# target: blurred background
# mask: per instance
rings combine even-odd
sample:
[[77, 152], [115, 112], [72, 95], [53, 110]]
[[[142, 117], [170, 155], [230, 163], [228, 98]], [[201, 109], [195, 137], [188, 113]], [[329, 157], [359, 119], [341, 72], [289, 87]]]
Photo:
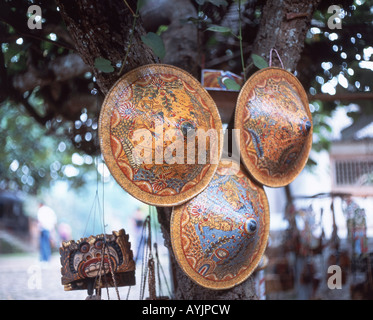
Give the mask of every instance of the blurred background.
[[[0, 3], [0, 80], [0, 242], [0, 299], [86, 299], [87, 293], [83, 291], [64, 292], [61, 282], [59, 247], [63, 241], [125, 229], [137, 262], [136, 276], [137, 284], [132, 288], [120, 288], [121, 298], [140, 299], [143, 271], [143, 222], [151, 214], [153, 240], [159, 253], [157, 295], [172, 297], [172, 274], [169, 263], [169, 251], [165, 246], [155, 210], [135, 199], [118, 186], [105, 165], [98, 146], [98, 116], [103, 97], [98, 91], [95, 77], [73, 49], [73, 43], [63, 25], [57, 5], [51, 1], [10, 0]], [[271, 214], [270, 237], [262, 269], [254, 274], [257, 284], [257, 294], [260, 299], [369, 299], [373, 297], [372, 257], [373, 217], [373, 110], [372, 106], [373, 36], [373, 2], [368, 0], [341, 1], [339, 16], [342, 28], [331, 29], [326, 25], [331, 15], [327, 10], [333, 1], [326, 1], [316, 10], [306, 35], [305, 46], [296, 73], [308, 94], [314, 125], [313, 147], [307, 166], [296, 180], [285, 188], [266, 188]], [[204, 53], [205, 69], [229, 70], [240, 76], [241, 62], [237, 40], [229, 33], [204, 32], [199, 49]], [[234, 30], [237, 22], [237, 1], [227, 1], [224, 7], [211, 2], [209, 7], [201, 5], [204, 1], [194, 1], [198, 16], [188, 21], [201, 29], [218, 22]], [[253, 35], [259, 26], [263, 1], [242, 1], [247, 8], [242, 32]], [[26, 27], [27, 8], [35, 2], [42, 8], [43, 30], [32, 34]], [[41, 228], [43, 224], [47, 225], [51, 254], [43, 262], [41, 248]], [[47, 221], [40, 217], [40, 205], [50, 208]], [[156, 31], [160, 36], [167, 31], [168, 25], [162, 20]], [[144, 8], [142, 14], [154, 14], [152, 6]], [[328, 273], [328, 266], [340, 266], [340, 270]], [[117, 297], [112, 287], [109, 298]], [[342, 289], [332, 289], [340, 281]]]

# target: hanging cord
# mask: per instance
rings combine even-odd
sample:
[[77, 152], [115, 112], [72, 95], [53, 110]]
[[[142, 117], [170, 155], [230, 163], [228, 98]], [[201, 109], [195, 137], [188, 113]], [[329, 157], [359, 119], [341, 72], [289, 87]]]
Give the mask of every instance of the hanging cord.
[[[160, 280], [161, 278], [160, 273], [161, 271], [169, 293], [171, 297], [171, 295], [168, 283], [158, 255], [158, 250], [157, 241], [154, 245], [155, 258], [153, 257], [152, 248], [152, 227], [154, 232], [156, 225], [151, 216], [155, 214], [153, 208], [149, 206], [149, 213], [144, 221], [141, 233], [140, 241], [138, 245], [136, 258], [135, 259], [136, 266], [140, 256], [142, 256], [141, 266], [141, 270], [140, 291], [139, 300], [144, 300], [146, 285], [148, 285], [149, 295], [149, 299], [155, 300], [157, 298], [156, 279], [158, 276], [158, 282], [159, 286], [158, 291], [160, 292], [161, 288], [161, 284]], [[128, 300], [132, 286], [129, 286], [126, 299]], [[157, 234], [154, 236], [157, 237]]]
[[[137, 249], [137, 254], [135, 260], [135, 265], [137, 265], [137, 262], [140, 255], [140, 251], [143, 245], [144, 240], [145, 230], [146, 225], [147, 224], [143, 223], [141, 234], [140, 242], [139, 243]], [[132, 286], [129, 286], [127, 294], [127, 298], [126, 299], [128, 300], [131, 289]]]
[[143, 249], [142, 266], [141, 270], [142, 270], [141, 282], [140, 293], [140, 300], [144, 299], [145, 288], [147, 279], [149, 263], [149, 259], [152, 258], [151, 251], [151, 245], [149, 248], [149, 244], [151, 244], [150, 223], [150, 216], [149, 214], [145, 220], [143, 230], [148, 229], [147, 239], [146, 244], [145, 244]]
[[269, 67], [273, 66], [272, 65], [272, 52], [275, 51], [283, 69], [285, 69], [282, 61], [278, 52], [275, 48], [271, 48], [270, 53]]
[[161, 280], [160, 271], [162, 272], [163, 278], [166, 285], [169, 296], [171, 297], [171, 292], [169, 288], [168, 282], [161, 264], [158, 253], [158, 231], [159, 231], [157, 227], [159, 225], [156, 223], [157, 219], [157, 212], [156, 207], [152, 206], [148, 209], [150, 209], [150, 213], [152, 217], [153, 221], [153, 235], [155, 232], [155, 242], [154, 244], [155, 260], [157, 268], [158, 286], [159, 296], [163, 296], [162, 291]]
[[[160, 279], [159, 266], [159, 260], [157, 247], [158, 239], [158, 235], [156, 221], [156, 212], [155, 207], [151, 206], [149, 206], [150, 215], [151, 215], [153, 223], [153, 229], [155, 236], [155, 242], [153, 246], [154, 246], [155, 257], [157, 264], [157, 268], [158, 286], [159, 296], [163, 295], [162, 294], [162, 291]], [[154, 279], [154, 284], [156, 280], [157, 279]]]
[[155, 300], [156, 298], [155, 269], [154, 264], [154, 260], [152, 252], [152, 247], [151, 226], [151, 217], [152, 207], [149, 207], [149, 212], [148, 233], [148, 240], [147, 245], [149, 249], [148, 264], [149, 276], [148, 280], [148, 284], [149, 296], [150, 300]]
[[[155, 260], [156, 266], [155, 264], [157, 273], [156, 273], [158, 280], [158, 296], [163, 296], [161, 281], [161, 275], [160, 271], [162, 272], [163, 278], [167, 287], [168, 292], [170, 297], [171, 297], [171, 295], [167, 279], [163, 270], [162, 265], [160, 262], [158, 251], [158, 240], [159, 224], [157, 224], [157, 211], [155, 207], [154, 206], [150, 206], [149, 208], [150, 214], [153, 220], [153, 235], [155, 232], [155, 241], [153, 245], [155, 254]], [[156, 279], [154, 279], [154, 284], [155, 286]]]
[[148, 283], [149, 295], [150, 300], [156, 300], [156, 287], [155, 282], [156, 284], [155, 273], [154, 259], [151, 255], [151, 257], [149, 257], [148, 265], [149, 273]]
[[144, 229], [147, 229], [148, 233], [147, 234], [146, 244], [144, 246], [144, 253], [142, 261], [142, 272], [140, 292], [140, 300], [143, 300], [145, 291], [146, 283], [148, 283], [149, 298], [152, 300], [156, 299], [155, 271], [154, 264], [154, 260], [152, 252], [151, 219], [150, 213], [146, 219], [144, 225]]
[[246, 69], [244, 60], [243, 47], [242, 27], [242, 23], [241, 8], [241, 0], [238, 0], [238, 4], [239, 22], [239, 36], [238, 36], [240, 47], [240, 51], [242, 70], [243, 74], [244, 82], [246, 82]]
[[[93, 221], [92, 229], [92, 233], [96, 232], [95, 231], [95, 227], [96, 213], [99, 209], [99, 202], [98, 195], [98, 191], [96, 190], [95, 198], [94, 198], [89, 215], [84, 229], [83, 236], [86, 237], [87, 235], [88, 226], [90, 221]], [[93, 219], [91, 218], [92, 216], [93, 213]]]
[[160, 269], [159, 257], [158, 252], [157, 243], [154, 243], [155, 258], [157, 263], [157, 270], [158, 284], [159, 296], [162, 296], [163, 294], [162, 288], [161, 286]]
[[160, 262], [159, 256], [158, 253], [158, 247], [156, 242], [154, 245], [155, 254], [157, 265], [157, 272], [159, 287], [159, 295], [163, 295], [162, 292], [161, 282], [160, 271], [162, 272], [163, 278], [165, 282], [169, 296], [171, 297], [171, 293], [166, 276], [163, 269], [162, 265]]
[[[88, 230], [88, 225], [91, 220], [93, 220], [92, 231], [92, 235], [93, 234], [95, 233], [96, 213], [98, 213], [99, 218], [102, 214], [103, 220], [102, 219], [103, 224], [102, 229], [104, 234], [105, 229], [104, 212], [104, 206], [102, 206], [102, 212], [101, 210], [101, 206], [99, 198], [99, 182], [100, 180], [98, 168], [99, 164], [98, 157], [95, 158], [96, 180], [96, 191], [93, 203], [90, 211], [84, 231], [84, 236], [86, 236], [87, 228]], [[96, 97], [96, 111], [98, 115], [100, 111], [98, 92], [98, 91], [95, 87], [91, 90], [91, 94]], [[104, 200], [104, 181], [102, 181], [102, 196]], [[96, 137], [96, 141], [98, 144], [98, 137]], [[91, 217], [93, 213], [93, 219]], [[104, 165], [104, 163], [101, 164]], [[98, 123], [98, 118], [97, 121]]]
[[[104, 244], [101, 251], [101, 261], [98, 276], [99, 274], [98, 281], [98, 285], [101, 290], [102, 283], [102, 279], [101, 281], [102, 275], [102, 268], [105, 271], [104, 261], [105, 251], [105, 242]], [[105, 285], [107, 292], [108, 299], [110, 300], [109, 292], [106, 277], [106, 271], [105, 273], [104, 271]], [[96, 279], [97, 281], [97, 276]]]
[[106, 247], [108, 257], [109, 265], [109, 269], [111, 273], [113, 284], [114, 285], [118, 300], [120, 300], [120, 297], [118, 288], [114, 272], [113, 267], [109, 250], [107, 245], [106, 244], [106, 237], [105, 235], [104, 252], [105, 254], [105, 249]]
[[[104, 176], [102, 180], [102, 207], [99, 198], [99, 182], [100, 180], [98, 167], [99, 165], [98, 157], [96, 157], [96, 192], [94, 200], [84, 233], [86, 233], [88, 222], [91, 216], [92, 212], [94, 212], [93, 231], [94, 234], [94, 230], [96, 217], [96, 211], [98, 211], [99, 216], [102, 215], [102, 232], [104, 236], [104, 241], [103, 246], [101, 252], [101, 261], [98, 276], [98, 280], [96, 275], [95, 282], [97, 288], [95, 293], [101, 296], [102, 278], [102, 274], [104, 275], [107, 292], [108, 299], [110, 299], [108, 287], [108, 282], [106, 279], [105, 265], [104, 261], [105, 257], [105, 249], [107, 253], [109, 269], [116, 292], [118, 300], [120, 300], [120, 296], [112, 264], [111, 255], [107, 244], [106, 233], [105, 215], [104, 204], [105, 195]], [[99, 92], [94, 87], [91, 91], [91, 95], [96, 95], [96, 102], [97, 114], [99, 114], [99, 102], [97, 93]], [[102, 162], [103, 171], [103, 176], [105, 171], [104, 162]]]
[[[113, 269], [110, 253], [107, 245], [106, 236], [104, 236], [104, 243], [101, 252], [101, 261], [98, 276], [98, 286], [100, 290], [102, 286], [102, 274], [104, 274], [106, 288], [107, 290], [108, 299], [110, 300], [109, 292], [108, 287], [108, 282], [106, 279], [105, 264], [104, 266], [105, 251], [107, 251], [107, 255], [108, 259], [109, 269], [116, 292], [118, 300], [121, 300], [115, 276]], [[96, 275], [96, 279], [95, 282], [97, 280], [97, 276]]]
[[158, 236], [157, 219], [157, 212], [155, 207], [153, 206], [149, 206], [149, 213], [153, 224], [152, 229], [153, 227], [153, 232], [155, 240], [155, 243], [158, 243]]

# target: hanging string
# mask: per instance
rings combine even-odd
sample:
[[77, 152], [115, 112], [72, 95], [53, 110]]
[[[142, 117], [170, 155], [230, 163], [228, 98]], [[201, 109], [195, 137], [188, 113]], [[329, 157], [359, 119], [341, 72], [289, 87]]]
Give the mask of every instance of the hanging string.
[[149, 276], [148, 282], [149, 298], [151, 300], [156, 300], [157, 295], [156, 294], [156, 287], [155, 283], [156, 283], [155, 275], [155, 271], [154, 260], [152, 256], [150, 257], [149, 258], [148, 264]]
[[246, 71], [244, 59], [243, 50], [243, 44], [242, 29], [242, 25], [241, 6], [241, 0], [238, 0], [238, 4], [239, 22], [239, 36], [238, 36], [240, 47], [240, 51], [242, 70], [243, 74], [244, 82], [246, 82]]
[[[137, 248], [137, 252], [135, 260], [135, 265], [137, 265], [137, 262], [140, 256], [141, 249], [143, 246], [143, 244], [145, 236], [145, 228], [146, 226], [144, 222], [142, 228], [140, 241]], [[131, 289], [132, 286], [129, 286], [127, 294], [127, 298], [126, 299], [128, 300]]]
[[150, 216], [149, 214], [145, 220], [144, 225], [143, 231], [144, 229], [146, 233], [146, 228], [148, 231], [146, 241], [143, 251], [142, 268], [141, 267], [142, 272], [140, 288], [140, 300], [144, 300], [145, 289], [147, 280], [149, 264], [149, 261], [152, 256], [151, 255], [151, 245], [150, 246], [148, 245], [151, 244], [151, 243], [150, 224]]
[[[104, 211], [103, 207], [101, 212], [101, 206], [99, 198], [99, 183], [100, 179], [98, 169], [99, 164], [98, 161], [98, 157], [95, 158], [96, 174], [96, 190], [95, 195], [91, 209], [87, 219], [86, 225], [85, 226], [83, 235], [87, 237], [87, 233], [89, 222], [92, 222], [92, 229], [91, 234], [95, 233], [96, 222], [97, 216], [98, 215], [99, 220], [101, 216], [104, 217]], [[99, 113], [99, 104], [98, 91], [95, 87], [91, 91], [92, 95], [96, 96], [96, 109], [98, 115]], [[104, 231], [105, 225], [103, 220], [102, 230], [104, 234]], [[95, 141], [98, 142], [98, 136]], [[103, 195], [101, 196], [104, 196], [104, 188], [103, 191]], [[103, 182], [102, 187], [104, 187], [104, 183]], [[93, 214], [93, 219], [92, 217]]]
[[[83, 237], [86, 237], [89, 224], [89, 222], [93, 221], [92, 222], [92, 233], [94, 233], [95, 227], [96, 213], [99, 209], [99, 204], [98, 206], [99, 201], [98, 199], [98, 195], [97, 190], [96, 192], [87, 220], [84, 230], [83, 235]], [[93, 218], [91, 218], [91, 217], [93, 213]]]
[[105, 249], [106, 247], [108, 257], [109, 267], [110, 272], [112, 277], [113, 285], [114, 285], [118, 300], [120, 300], [120, 297], [118, 287], [117, 285], [115, 276], [112, 263], [110, 256], [110, 253], [108, 248], [105, 244], [104, 246], [104, 255], [105, 253]]
[[158, 243], [158, 235], [159, 231], [157, 221], [157, 212], [156, 207], [152, 206], [149, 206], [149, 214], [150, 214], [153, 225], [153, 232], [155, 239], [155, 243]]
[[[98, 274], [95, 279], [96, 295], [101, 296], [101, 288], [103, 285], [103, 279], [105, 284], [107, 292], [108, 299], [110, 299], [108, 287], [107, 273], [110, 272], [113, 284], [115, 288], [118, 300], [120, 300], [120, 297], [112, 263], [111, 256], [107, 243], [106, 232], [105, 211], [104, 207], [105, 197], [105, 164], [103, 161], [101, 162], [102, 168], [102, 179], [101, 177], [102, 185], [102, 206], [100, 202], [99, 191], [100, 174], [99, 171], [99, 158], [98, 155], [95, 159], [96, 179], [96, 189], [95, 196], [84, 232], [85, 235], [93, 212], [93, 228], [92, 233], [95, 233], [95, 229], [96, 215], [98, 213], [99, 218], [102, 217], [101, 222], [101, 230], [103, 234], [103, 246], [101, 252], [101, 261], [99, 270]], [[91, 94], [96, 96], [96, 101], [97, 115], [99, 115], [99, 100], [97, 94], [98, 92], [96, 88], [91, 90]], [[105, 270], [105, 256], [107, 257], [108, 263], [108, 270]], [[96, 142], [98, 142], [98, 135], [96, 139]]]
[[[158, 296], [161, 296], [161, 272], [169, 294], [171, 296], [170, 290], [165, 273], [159, 260], [157, 240], [154, 244], [154, 257], [152, 250], [152, 236], [156, 229], [156, 225], [155, 221], [152, 221], [152, 217], [155, 220], [154, 216], [156, 212], [155, 208], [149, 206], [149, 211], [148, 215], [145, 219], [142, 227], [141, 236], [137, 249], [135, 261], [136, 266], [140, 257], [141, 257], [141, 268], [140, 289], [139, 300], [143, 300], [145, 295], [146, 287], [148, 285], [149, 299], [157, 299], [157, 288], [156, 283], [158, 279]], [[128, 300], [132, 286], [129, 286], [126, 299]], [[154, 237], [157, 238], [157, 232]]]
[[161, 286], [160, 269], [160, 265], [159, 261], [158, 248], [157, 243], [154, 243], [154, 248], [155, 256], [157, 264], [157, 270], [158, 284], [159, 292], [159, 296], [163, 296], [162, 286]]
[[155, 230], [155, 218], [151, 218], [153, 211], [153, 206], [149, 206], [149, 212], [148, 233], [148, 242], [147, 244], [149, 248], [148, 265], [149, 274], [148, 285], [149, 296], [150, 300], [155, 300], [156, 298], [156, 288], [155, 269], [154, 260], [152, 252], [152, 240], [151, 223], [153, 220], [153, 230]]
[[270, 52], [270, 56], [269, 65], [271, 68], [272, 64], [272, 52], [275, 51], [283, 69], [284, 69], [284, 66], [279, 54], [275, 48], [271, 48]]
[[[101, 261], [98, 276], [98, 282], [95, 283], [99, 284], [97, 285], [101, 293], [102, 278], [102, 274], [104, 274], [106, 291], [107, 291], [107, 296], [110, 301], [110, 299], [109, 292], [107, 283], [108, 283], [106, 279], [106, 275], [104, 263], [104, 259], [105, 253], [104, 255], [105, 249], [104, 251], [105, 246], [105, 242], [104, 244], [101, 253]], [[95, 280], [96, 281], [97, 281], [97, 275]], [[105, 272], [102, 272], [103, 271]], [[100, 295], [101, 297], [101, 294]]]
[[168, 283], [166, 276], [159, 258], [158, 249], [158, 242], [159, 224], [155, 223], [157, 222], [157, 211], [155, 207], [151, 205], [150, 210], [153, 221], [153, 231], [154, 229], [153, 235], [155, 232], [155, 241], [153, 246], [154, 248], [155, 255], [155, 259], [157, 271], [158, 285], [159, 295], [161, 296], [163, 295], [161, 281], [161, 271], [163, 278], [164, 282], [166, 285], [169, 296], [171, 296], [171, 292]]
[[158, 251], [158, 247], [156, 242], [154, 245], [155, 254], [157, 265], [157, 271], [159, 287], [159, 295], [162, 296], [163, 294], [161, 283], [161, 281], [160, 270], [162, 273], [163, 279], [166, 285], [169, 296], [171, 297], [171, 290], [170, 290], [166, 276], [159, 258]]

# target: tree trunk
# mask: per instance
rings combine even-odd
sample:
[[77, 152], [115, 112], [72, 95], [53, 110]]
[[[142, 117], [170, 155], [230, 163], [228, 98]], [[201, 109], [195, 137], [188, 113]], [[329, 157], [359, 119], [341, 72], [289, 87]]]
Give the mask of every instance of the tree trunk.
[[199, 73], [198, 40], [198, 31], [196, 26], [190, 23], [183, 22], [187, 17], [197, 17], [197, 11], [190, 1], [180, 0], [175, 0], [171, 1], [165, 0], [149, 1], [140, 12], [144, 22], [144, 26], [147, 31], [156, 32], [159, 25], [167, 25], [167, 30], [161, 34], [166, 50], [166, 54], [161, 63], [173, 65], [187, 71], [197, 78], [199, 77]]
[[[270, 52], [272, 48], [277, 50], [282, 61], [285, 69], [292, 72], [295, 70], [301, 55], [304, 45], [305, 39], [313, 14], [321, 0], [268, 0], [263, 8], [261, 21], [258, 33], [254, 42], [253, 53], [261, 56], [265, 58], [269, 61]], [[274, 53], [272, 66], [281, 66], [280, 62]]]
[[[68, 30], [75, 43], [76, 49], [85, 63], [91, 67], [99, 87], [104, 95], [119, 77], [117, 64], [122, 62], [126, 53], [134, 18], [130, 10], [122, 0], [103, 1], [97, 0], [74, 1], [64, 0], [56, 0]], [[258, 54], [269, 54], [269, 49], [273, 47], [277, 48], [287, 66], [294, 67], [299, 59], [308, 25], [312, 13], [315, 8], [313, 4], [317, 0], [309, 1], [312, 5], [307, 4], [302, 5], [302, 1], [297, 1], [297, 12], [302, 12], [303, 8], [307, 9], [310, 16], [301, 20], [301, 27], [298, 31], [299, 24], [298, 19], [287, 21], [286, 14], [295, 7], [288, 1], [269, 0], [264, 10], [262, 22], [258, 34], [254, 52]], [[233, 288], [228, 290], [208, 290], [198, 285], [188, 278], [179, 267], [173, 255], [170, 238], [170, 225], [171, 209], [157, 207], [158, 218], [161, 225], [166, 247], [169, 249], [170, 253], [174, 284], [174, 299], [192, 300], [197, 299], [209, 299], [213, 300], [226, 299], [237, 299], [244, 300], [257, 298], [255, 291], [255, 282], [253, 277]], [[178, 6], [185, 6], [184, 11], [174, 12], [170, 17], [170, 29], [163, 35], [168, 53], [164, 61], [170, 64], [176, 65], [195, 75], [198, 69], [196, 34], [197, 30], [191, 30], [189, 25], [181, 25], [177, 22], [185, 12], [194, 12], [188, 1], [177, 1]], [[145, 32], [140, 17], [134, 30], [133, 41], [128, 54], [127, 64], [125, 65], [122, 74], [136, 67], [150, 63], [159, 62], [150, 49], [142, 43], [141, 37]], [[95, 58], [102, 57], [109, 60], [116, 69], [111, 73], [100, 73], [94, 66]], [[136, 0], [126, 0], [134, 12], [136, 5]], [[178, 39], [174, 42], [167, 37]]]
[[[98, 0], [76, 1], [60, 0], [56, 0], [58, 6], [68, 31], [75, 43], [75, 47], [85, 63], [91, 67], [99, 88], [105, 95], [118, 78], [118, 73], [124, 60], [131, 36], [131, 32], [134, 19], [131, 10], [135, 13], [137, 1], [133, 0], [126, 1], [132, 9], [128, 8], [123, 0], [102, 1]], [[158, 58], [154, 56], [152, 50], [141, 41], [141, 36], [145, 34], [141, 19], [137, 19], [136, 26], [134, 30], [132, 43], [130, 46], [126, 63], [122, 71], [123, 74], [141, 65], [158, 62]], [[116, 71], [109, 73], [100, 72], [94, 67], [95, 59], [101, 57], [110, 61]]]

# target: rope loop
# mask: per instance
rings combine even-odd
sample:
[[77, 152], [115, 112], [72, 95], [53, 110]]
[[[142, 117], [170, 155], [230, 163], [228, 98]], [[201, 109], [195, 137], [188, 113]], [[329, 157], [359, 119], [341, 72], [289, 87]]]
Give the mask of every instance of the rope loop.
[[270, 52], [270, 56], [269, 65], [271, 68], [272, 64], [272, 52], [275, 51], [275, 53], [276, 53], [279, 60], [281, 64], [281, 66], [284, 70], [285, 69], [282, 61], [278, 52], [275, 48], [271, 48]]

